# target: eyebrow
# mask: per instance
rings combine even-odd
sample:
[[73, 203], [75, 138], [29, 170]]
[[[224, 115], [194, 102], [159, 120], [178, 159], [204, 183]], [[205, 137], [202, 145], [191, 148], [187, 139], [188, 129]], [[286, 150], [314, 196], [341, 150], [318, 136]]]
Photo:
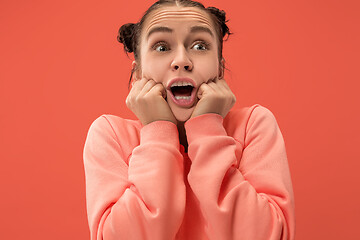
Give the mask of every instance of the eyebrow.
[[147, 36], [147, 40], [150, 36], [150, 35], [156, 32], [165, 32], [172, 33], [173, 31], [173, 30], [167, 27], [154, 27], [156, 28], [152, 28], [149, 32]]
[[209, 33], [213, 38], [213, 34], [209, 28], [201, 26], [193, 26], [190, 31], [191, 33], [200, 32], [204, 32]]
[[[171, 33], [174, 31], [170, 28], [166, 27], [162, 26], [163, 27], [155, 27], [151, 29], [147, 35], [147, 40], [150, 36], [150, 35], [156, 32], [164, 32]], [[190, 33], [202, 32], [209, 33], [212, 37], [214, 36], [210, 29], [206, 27], [200, 26], [195, 26], [191, 27]]]

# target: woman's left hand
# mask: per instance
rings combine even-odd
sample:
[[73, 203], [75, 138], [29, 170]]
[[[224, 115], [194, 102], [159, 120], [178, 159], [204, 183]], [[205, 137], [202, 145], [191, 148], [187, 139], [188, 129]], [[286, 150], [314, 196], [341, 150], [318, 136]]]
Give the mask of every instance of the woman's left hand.
[[211, 80], [206, 83], [202, 83], [199, 88], [197, 95], [199, 100], [191, 116], [191, 118], [204, 114], [209, 113], [216, 113], [220, 115], [224, 118], [236, 102], [236, 98], [228, 85], [224, 79], [217, 79]]

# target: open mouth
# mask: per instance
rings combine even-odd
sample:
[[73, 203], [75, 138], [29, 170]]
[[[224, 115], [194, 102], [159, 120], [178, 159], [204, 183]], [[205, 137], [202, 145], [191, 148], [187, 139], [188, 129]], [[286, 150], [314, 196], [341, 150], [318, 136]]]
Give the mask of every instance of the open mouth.
[[182, 99], [188, 99], [190, 100], [192, 92], [194, 88], [193, 86], [189, 85], [185, 86], [173, 86], [170, 88], [173, 95], [177, 100]]
[[182, 78], [178, 77], [180, 78], [175, 78], [170, 81], [167, 88], [168, 92], [171, 97], [172, 101], [177, 105], [183, 107], [191, 107], [194, 103], [196, 99], [195, 100], [196, 90], [196, 82], [189, 78]]

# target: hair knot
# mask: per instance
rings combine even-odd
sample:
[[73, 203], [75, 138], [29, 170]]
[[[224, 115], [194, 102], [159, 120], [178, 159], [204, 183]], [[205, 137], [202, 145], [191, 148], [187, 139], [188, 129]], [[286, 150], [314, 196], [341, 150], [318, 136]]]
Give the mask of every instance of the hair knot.
[[216, 17], [216, 19], [218, 22], [221, 28], [222, 37], [223, 37], [227, 34], [229, 35], [231, 34], [227, 25], [228, 20], [226, 20], [226, 15], [225, 11], [219, 9], [215, 7], [208, 7], [207, 10]]
[[135, 32], [136, 32], [137, 24], [132, 23], [128, 23], [121, 26], [118, 32], [117, 40], [124, 45], [124, 50], [129, 53], [134, 52]]

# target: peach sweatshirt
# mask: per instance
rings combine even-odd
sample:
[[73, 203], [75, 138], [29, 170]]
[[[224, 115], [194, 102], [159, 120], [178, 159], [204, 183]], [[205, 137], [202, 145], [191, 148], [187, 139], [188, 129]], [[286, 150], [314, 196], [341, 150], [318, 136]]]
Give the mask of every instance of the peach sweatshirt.
[[130, 120], [107, 114], [101, 115], [91, 125], [88, 132], [83, 154], [86, 180], [86, 190], [88, 221], [92, 240], [117, 240], [121, 239], [134, 240], [141, 239], [156, 240], [189, 239], [200, 240], [204, 239], [221, 240], [240, 239], [244, 240], [279, 239], [294, 239], [295, 229], [295, 210], [294, 197], [284, 141], [276, 120], [271, 111], [258, 104], [252, 106], [230, 111], [224, 120], [219, 114], [209, 113], [188, 120], [185, 124], [188, 142], [188, 153], [184, 153], [184, 148], [179, 142], [177, 127], [174, 123], [167, 121], [156, 121], [144, 126], [137, 120]]

